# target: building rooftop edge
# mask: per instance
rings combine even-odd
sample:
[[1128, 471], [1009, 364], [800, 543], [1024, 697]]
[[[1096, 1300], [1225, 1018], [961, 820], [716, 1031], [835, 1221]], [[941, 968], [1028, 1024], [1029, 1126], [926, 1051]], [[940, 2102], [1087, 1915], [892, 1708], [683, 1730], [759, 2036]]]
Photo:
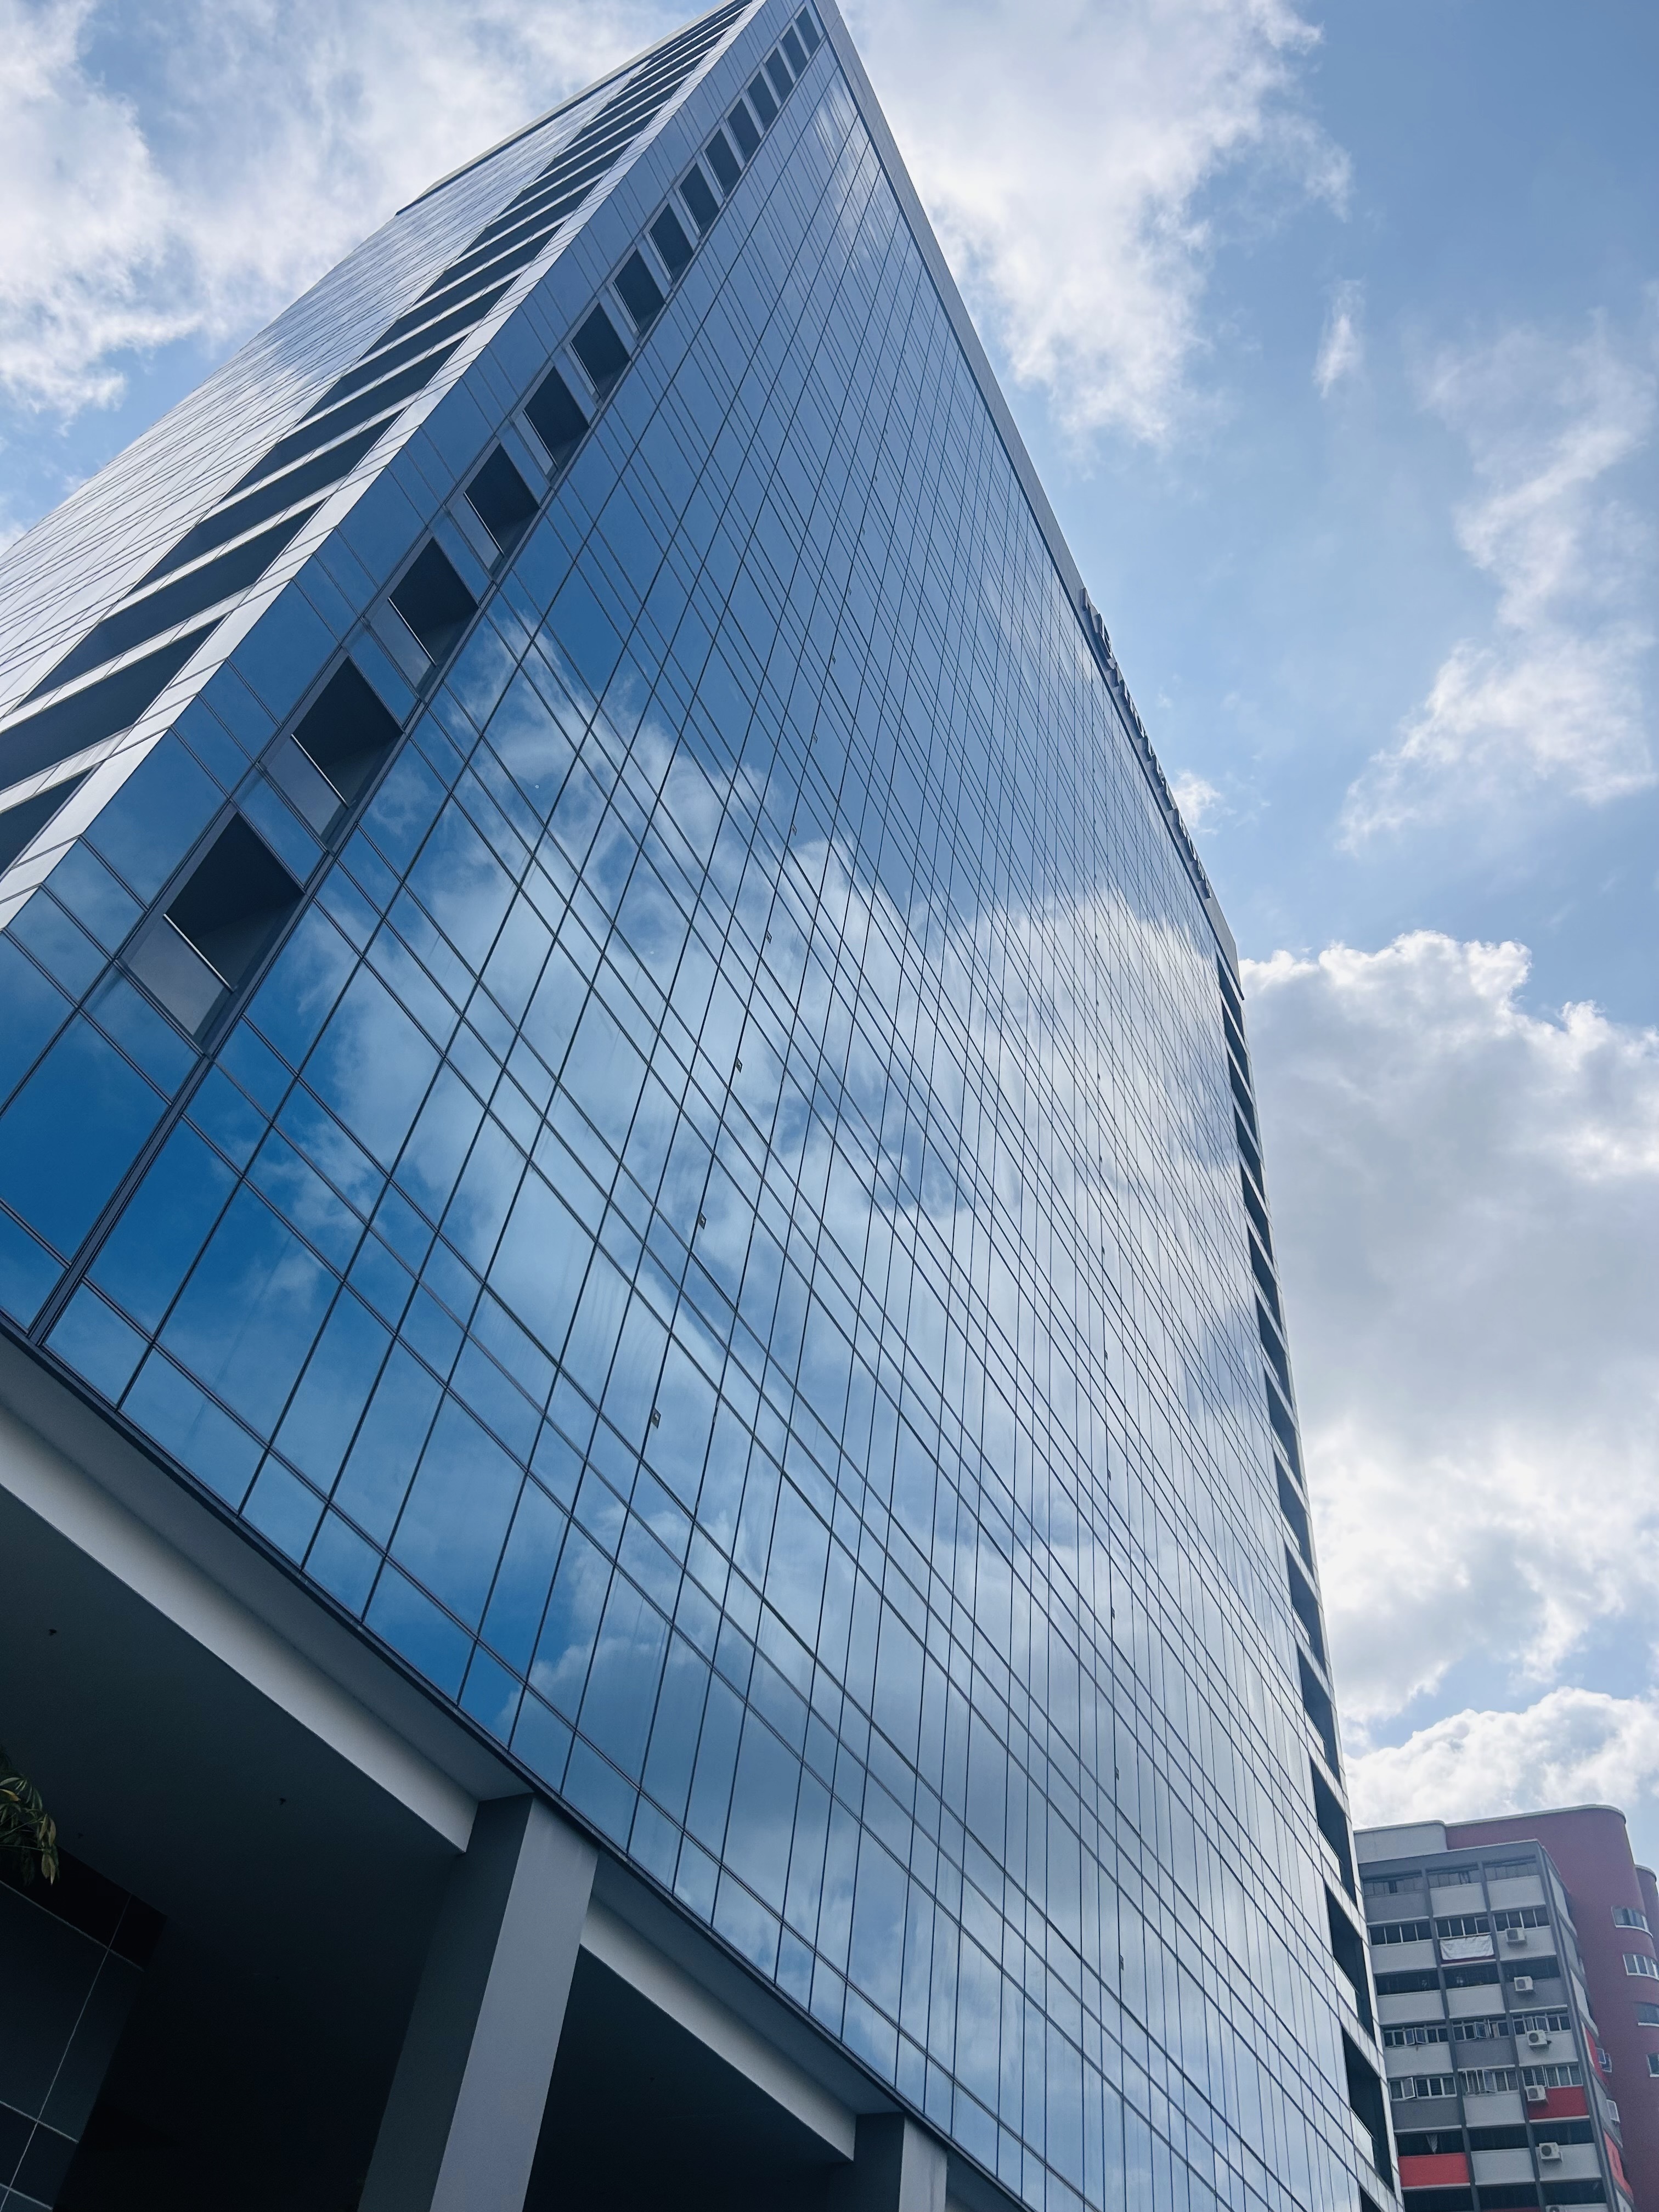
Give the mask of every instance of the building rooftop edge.
[[1448, 1830], [1506, 1825], [1586, 1812], [1610, 1813], [1628, 1825], [1627, 1816], [1622, 1808], [1600, 1801], [1587, 1801], [1573, 1804], [1532, 1808], [1519, 1814], [1477, 1816], [1443, 1823]]
[[[1356, 1847], [1363, 1841], [1419, 1834], [1437, 1829], [1446, 1839], [1464, 1830], [1523, 1826], [1528, 1823], [1584, 1813], [1609, 1813], [1628, 1826], [1628, 1817], [1622, 1808], [1600, 1801], [1589, 1801], [1574, 1804], [1533, 1808], [1518, 1814], [1484, 1815], [1448, 1821], [1437, 1816], [1412, 1820], [1354, 1827]], [[1438, 1847], [1447, 1852], [1477, 1847], [1446, 1841]], [[1405, 1849], [1392, 1856], [1405, 1857], [1419, 1855], [1417, 1851]], [[1390, 1854], [1372, 1853], [1378, 1858]]]

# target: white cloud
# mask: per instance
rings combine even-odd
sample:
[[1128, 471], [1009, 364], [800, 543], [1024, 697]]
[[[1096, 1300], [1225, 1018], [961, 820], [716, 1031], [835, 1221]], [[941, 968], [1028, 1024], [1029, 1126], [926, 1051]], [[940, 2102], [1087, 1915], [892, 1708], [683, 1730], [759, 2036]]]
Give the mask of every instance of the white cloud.
[[122, 347], [156, 345], [188, 326], [189, 315], [166, 295], [176, 288], [167, 194], [130, 103], [112, 95], [82, 70], [81, 53], [92, 10], [87, 0], [58, 0], [40, 7], [4, 0], [0, 21], [6, 59], [0, 70], [0, 198], [9, 211], [0, 234], [0, 382], [36, 404], [64, 409], [113, 400], [120, 388], [106, 357]]
[[1363, 330], [1364, 287], [1358, 281], [1345, 280], [1335, 286], [1315, 364], [1314, 380], [1322, 397], [1327, 397], [1340, 382], [1359, 373], [1364, 362], [1364, 341]]
[[1213, 823], [1224, 810], [1224, 797], [1218, 787], [1196, 772], [1184, 771], [1171, 782], [1171, 792], [1180, 812], [1189, 829], [1195, 830]]
[[220, 344], [268, 318], [417, 190], [672, 27], [683, 10], [650, 0], [557, 0], [527, 11], [506, 0], [305, 1], [276, 10], [258, 0], [178, 0], [156, 18], [93, 0], [0, 0], [0, 386], [21, 407], [66, 414], [119, 399], [122, 355], [193, 336]]
[[[303, 0], [276, 11], [264, 0], [185, 0], [118, 9], [113, 0], [0, 0], [0, 388], [22, 408], [65, 415], [121, 397], [123, 356], [191, 337], [219, 347], [270, 316], [414, 191], [683, 20], [681, 0], [552, 0], [528, 12], [513, 0]], [[1224, 173], [1269, 183], [1276, 195], [1342, 197], [1347, 165], [1296, 105], [1300, 64], [1318, 35], [1291, 0], [1072, 0], [1035, 13], [1011, 0], [979, 0], [969, 9], [855, 8], [856, 28], [947, 246], [1018, 378], [1048, 389], [1061, 421], [1079, 432], [1111, 423], [1153, 441], [1169, 438], [1190, 399], [1189, 369], [1204, 345], [1201, 308], [1215, 235], [1203, 196]]]
[[1457, 538], [1471, 562], [1494, 582], [1498, 597], [1488, 635], [1457, 641], [1439, 667], [1423, 705], [1350, 789], [1343, 819], [1347, 842], [1355, 845], [1375, 833], [1499, 805], [1541, 786], [1595, 805], [1624, 796], [1656, 781], [1644, 668], [1653, 643], [1654, 534], [1621, 495], [1618, 476], [1648, 441], [1657, 396], [1652, 364], [1620, 351], [1599, 326], [1572, 345], [1519, 330], [1486, 347], [1443, 356], [1426, 380], [1425, 404], [1465, 439], [1480, 490], [1455, 515]]
[[1156, 444], [1170, 440], [1190, 403], [1189, 371], [1204, 343], [1200, 310], [1215, 238], [1202, 198], [1220, 176], [1245, 168], [1280, 189], [1340, 203], [1347, 187], [1347, 160], [1296, 106], [1299, 65], [1319, 34], [1288, 0], [1061, 0], [1036, 9], [1018, 0], [978, 0], [956, 9], [878, 7], [862, 0], [849, 11], [884, 107], [954, 269], [1018, 380], [1046, 389], [1059, 421], [1075, 434], [1111, 426]]
[[1339, 1689], [1359, 1737], [1470, 1659], [1496, 1668], [1524, 1693], [1552, 1686], [1587, 1630], [1613, 1625], [1636, 1640], [1650, 1638], [1659, 1583], [1659, 1033], [1622, 1026], [1586, 1004], [1544, 1018], [1518, 1002], [1529, 963], [1520, 945], [1464, 944], [1425, 931], [1370, 954], [1334, 946], [1318, 957], [1246, 963], [1253, 1041]]
[[1649, 1697], [1617, 1698], [1597, 1691], [1567, 1688], [1553, 1691], [1522, 1711], [1467, 1711], [1440, 1720], [1398, 1747], [1376, 1749], [1351, 1762], [1349, 1778], [1358, 1824], [1382, 1825], [1419, 1819], [1469, 1820], [1583, 1802], [1613, 1803], [1632, 1814], [1659, 1796], [1659, 1702]]

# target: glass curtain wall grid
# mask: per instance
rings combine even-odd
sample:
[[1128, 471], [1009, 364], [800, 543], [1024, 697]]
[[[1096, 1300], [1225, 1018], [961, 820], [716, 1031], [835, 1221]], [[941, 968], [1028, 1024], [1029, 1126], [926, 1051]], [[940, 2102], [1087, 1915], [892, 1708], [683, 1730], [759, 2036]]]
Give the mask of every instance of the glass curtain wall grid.
[[[374, 337], [198, 481], [234, 487], [171, 518], [143, 580], [59, 659], [39, 701], [0, 732], [18, 826], [0, 896], [0, 1304], [9, 1332], [467, 1721], [984, 2171], [1030, 2204], [1350, 2208], [1388, 2199], [1393, 2170], [1242, 1006], [1224, 924], [837, 17], [766, 3], [712, 15], [592, 97], [550, 163], [532, 135], [445, 182], [370, 242], [405, 280], [375, 291]], [[111, 761], [19, 734], [72, 701], [126, 682], [96, 713], [141, 737]], [[208, 593], [298, 514], [233, 612]], [[192, 579], [159, 647], [128, 613]]]

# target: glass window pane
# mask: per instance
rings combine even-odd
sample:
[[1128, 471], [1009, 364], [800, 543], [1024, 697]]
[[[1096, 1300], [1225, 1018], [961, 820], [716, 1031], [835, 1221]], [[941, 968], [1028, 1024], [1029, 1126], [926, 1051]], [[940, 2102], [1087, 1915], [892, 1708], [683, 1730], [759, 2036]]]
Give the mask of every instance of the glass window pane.
[[0, 1198], [64, 1254], [73, 1253], [161, 1115], [163, 1101], [82, 1017], [71, 1024], [0, 1118]]

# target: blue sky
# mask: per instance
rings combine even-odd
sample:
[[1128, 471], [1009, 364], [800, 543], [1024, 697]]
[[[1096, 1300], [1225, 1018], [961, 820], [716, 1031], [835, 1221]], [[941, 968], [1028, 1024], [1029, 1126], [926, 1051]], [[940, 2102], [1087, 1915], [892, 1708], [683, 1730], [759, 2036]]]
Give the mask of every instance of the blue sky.
[[[1361, 1816], [1455, 1815], [1599, 1797], [1626, 1804], [1644, 1850], [1659, 1854], [1659, 1707], [1652, 1636], [1659, 1564], [1659, 750], [1656, 737], [1656, 411], [1659, 407], [1659, 15], [1635, 0], [960, 0], [862, 1], [849, 19], [1247, 955], [1251, 1018], [1340, 1683]], [[497, 0], [1, 0], [0, 531], [26, 527], [414, 190], [679, 20], [678, 8]]]

